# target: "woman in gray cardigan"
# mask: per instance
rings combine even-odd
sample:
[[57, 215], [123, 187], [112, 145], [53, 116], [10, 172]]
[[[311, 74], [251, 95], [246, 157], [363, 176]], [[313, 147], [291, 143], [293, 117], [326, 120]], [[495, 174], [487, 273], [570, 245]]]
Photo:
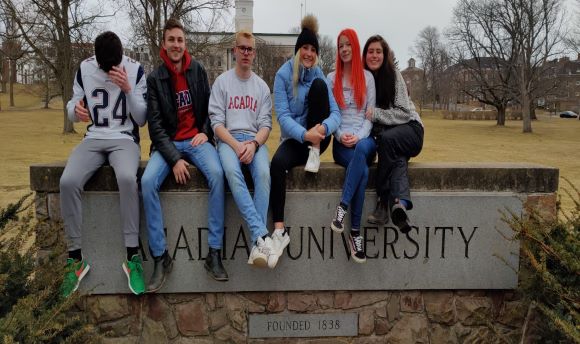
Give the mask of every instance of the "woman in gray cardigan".
[[424, 133], [423, 124], [412, 103], [409, 98], [403, 77], [394, 64], [393, 53], [384, 39], [379, 34], [368, 38], [363, 50], [363, 59], [365, 68], [373, 74], [376, 90], [376, 107], [367, 111], [367, 118], [373, 122], [372, 134], [376, 141], [378, 156], [378, 164], [376, 178], [376, 188], [378, 199], [377, 206], [373, 214], [369, 215], [368, 222], [376, 224], [383, 224], [387, 222], [389, 209], [393, 223], [403, 234], [408, 232], [412, 229], [406, 212], [414, 207], [410, 195], [408, 176], [408, 160], [421, 152]]

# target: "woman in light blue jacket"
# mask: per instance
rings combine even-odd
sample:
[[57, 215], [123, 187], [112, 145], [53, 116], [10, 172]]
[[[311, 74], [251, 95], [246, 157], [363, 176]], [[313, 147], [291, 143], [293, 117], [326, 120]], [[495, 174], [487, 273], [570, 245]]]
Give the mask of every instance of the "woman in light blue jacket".
[[302, 29], [295, 46], [295, 56], [284, 64], [278, 71], [275, 77], [274, 88], [274, 95], [276, 115], [281, 128], [281, 143], [274, 155], [271, 162], [271, 179], [270, 207], [272, 211], [275, 231], [272, 236], [277, 257], [279, 257], [290, 241], [284, 225], [284, 213], [286, 189], [286, 173], [295, 166], [306, 164], [305, 171], [316, 173], [320, 164], [319, 155], [324, 152], [330, 142], [330, 137], [340, 124], [340, 113], [332, 93], [329, 89], [321, 69], [317, 66], [319, 47], [317, 36], [318, 24], [316, 18], [310, 15], [302, 20]]
[[337, 50], [336, 71], [329, 74], [328, 78], [336, 100], [341, 110], [342, 121], [338, 129], [334, 134], [333, 151], [334, 160], [340, 165], [346, 168], [346, 173], [340, 202], [337, 206], [335, 215], [331, 223], [331, 228], [335, 231], [341, 233], [344, 227], [343, 222], [349, 208], [351, 209], [351, 229], [349, 235], [349, 240], [351, 251], [351, 256], [356, 263], [363, 263], [367, 260], [363, 247], [363, 237], [360, 233], [360, 227], [365, 195], [369, 172], [369, 166], [374, 160], [376, 152], [376, 145], [374, 140], [370, 135], [372, 124], [365, 116], [365, 111], [375, 107], [375, 88], [374, 79], [371, 73], [363, 68], [360, 45], [356, 32], [352, 29], [344, 29], [339, 34], [337, 40]]

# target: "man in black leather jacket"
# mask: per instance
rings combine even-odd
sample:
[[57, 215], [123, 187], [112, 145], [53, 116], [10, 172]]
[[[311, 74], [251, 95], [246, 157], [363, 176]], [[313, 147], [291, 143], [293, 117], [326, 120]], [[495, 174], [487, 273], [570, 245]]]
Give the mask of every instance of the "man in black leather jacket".
[[167, 251], [162, 213], [159, 195], [159, 188], [168, 174], [172, 171], [177, 183], [185, 184], [190, 177], [188, 169], [189, 163], [193, 163], [206, 176], [210, 189], [208, 203], [208, 235], [209, 253], [204, 266], [213, 278], [220, 281], [227, 281], [228, 277], [220, 259], [224, 229], [224, 175], [216, 149], [210, 142], [213, 135], [210, 126], [208, 115], [208, 105], [210, 90], [205, 70], [198, 62], [192, 59], [186, 49], [184, 29], [179, 21], [171, 19], [165, 23], [162, 47], [160, 54], [164, 63], [147, 77], [148, 97], [148, 125], [152, 146], [151, 157], [141, 180], [143, 200], [148, 231], [149, 247], [154, 259], [154, 271], [148, 286], [148, 292], [154, 292], [160, 289], [172, 267], [173, 262]]

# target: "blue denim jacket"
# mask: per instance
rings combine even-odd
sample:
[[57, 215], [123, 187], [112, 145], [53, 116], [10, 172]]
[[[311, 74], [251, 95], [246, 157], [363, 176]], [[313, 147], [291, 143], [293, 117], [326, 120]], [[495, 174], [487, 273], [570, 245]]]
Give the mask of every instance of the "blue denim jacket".
[[[282, 65], [276, 74], [274, 84], [274, 95], [276, 115], [281, 128], [281, 141], [291, 138], [304, 143], [304, 136], [306, 132], [308, 105], [306, 102], [306, 97], [314, 79], [320, 78], [328, 83], [322, 71], [318, 66], [308, 69], [300, 66], [300, 71], [296, 98], [294, 94], [292, 81], [293, 65], [293, 58]], [[328, 86], [328, 92], [330, 107], [330, 116], [322, 122], [325, 125], [327, 137], [336, 131], [339, 126], [341, 121], [341, 117], [339, 109], [332, 93], [332, 89]]]

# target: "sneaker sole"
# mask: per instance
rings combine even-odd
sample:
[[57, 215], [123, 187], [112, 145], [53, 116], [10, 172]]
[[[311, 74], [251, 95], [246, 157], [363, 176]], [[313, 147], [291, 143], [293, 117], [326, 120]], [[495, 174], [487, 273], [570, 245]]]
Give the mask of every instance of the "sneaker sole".
[[260, 258], [255, 258], [250, 265], [253, 265], [260, 268], [264, 268], [268, 266], [268, 259]]
[[342, 233], [344, 230], [344, 228], [340, 228], [336, 227], [331, 221], [331, 229], [336, 232], [338, 233]]
[[82, 279], [84, 278], [89, 271], [90, 267], [90, 266], [88, 263], [83, 271], [79, 276], [76, 284], [74, 288], [70, 294], [68, 295], [70, 295], [76, 291], [77, 291], [78, 288]]
[[131, 290], [133, 294], [138, 295], [144, 294], [146, 292], [144, 291], [139, 293], [135, 291], [132, 287], [130, 283], [130, 275], [124, 262], [122, 265], [123, 270], [127, 276], [129, 289]]
[[356, 257], [355, 252], [356, 252], [353, 248], [352, 239], [351, 241], [349, 237], [349, 244], [351, 252], [351, 256], [355, 262], [361, 264], [366, 263], [366, 257], [361, 259], [361, 258]]
[[351, 252], [351, 256], [356, 263], [362, 264], [366, 263], [366, 258], [362, 259], [357, 257]]

